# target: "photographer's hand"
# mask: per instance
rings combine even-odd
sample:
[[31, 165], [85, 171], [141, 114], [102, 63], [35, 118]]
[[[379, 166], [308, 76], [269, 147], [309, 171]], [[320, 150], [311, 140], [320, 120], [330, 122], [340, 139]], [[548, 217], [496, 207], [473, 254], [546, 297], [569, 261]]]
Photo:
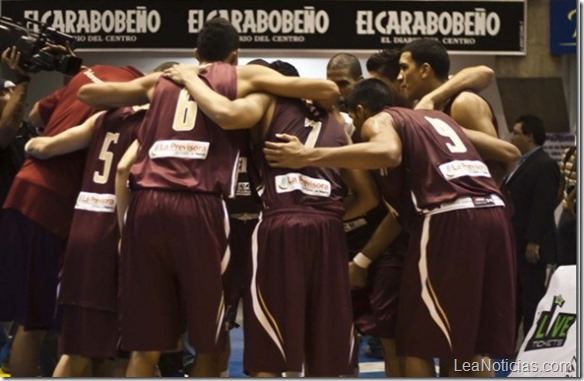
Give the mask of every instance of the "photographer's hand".
[[67, 40], [66, 45], [62, 45], [52, 44], [48, 42], [46, 42], [44, 47], [40, 50], [42, 51], [55, 53], [66, 54], [72, 56], [76, 56], [76, 55], [72, 49], [68, 41]]
[[20, 60], [21, 56], [19, 51], [14, 47], [4, 49], [0, 59], [8, 68], [13, 74], [16, 85], [11, 92], [7, 101], [0, 113], [0, 149], [6, 148], [15, 137], [23, 120], [27, 94], [30, 78], [27, 73], [20, 65]]
[[1, 59], [8, 67], [12, 71], [14, 72], [19, 79], [29, 79], [29, 73], [20, 66], [20, 61], [21, 53], [17, 50], [15, 46], [5, 49], [2, 54]]

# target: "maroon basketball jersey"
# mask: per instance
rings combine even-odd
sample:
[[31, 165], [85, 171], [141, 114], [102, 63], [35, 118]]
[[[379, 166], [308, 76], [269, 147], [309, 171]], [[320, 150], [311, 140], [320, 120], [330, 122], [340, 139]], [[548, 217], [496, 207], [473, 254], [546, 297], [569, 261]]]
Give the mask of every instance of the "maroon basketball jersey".
[[[61, 238], [65, 238], [69, 232], [75, 200], [80, 190], [86, 155], [87, 151], [83, 150], [45, 160], [27, 159], [14, 180], [13, 184], [4, 204], [4, 208], [14, 208], [32, 220], [38, 223]], [[102, 65], [96, 65], [81, 71], [72, 78], [67, 85], [39, 101], [38, 106], [39, 113], [45, 122], [44, 136], [54, 136], [70, 128], [80, 124], [97, 111], [95, 109], [77, 99], [77, 92], [81, 86], [90, 83], [96, 83], [112, 81], [119, 82], [130, 81], [143, 75], [137, 69], [130, 67], [121, 68]]]
[[[257, 171], [258, 180], [254, 182], [266, 210], [302, 206], [331, 211], [342, 215], [344, 212], [342, 200], [346, 194], [346, 188], [342, 181], [339, 169], [327, 168], [307, 167], [300, 169], [291, 169], [273, 168], [268, 165], [263, 154], [262, 147], [257, 147], [253, 153], [253, 163]], [[304, 103], [299, 100], [284, 98], [277, 98], [274, 113], [266, 135], [266, 141], [279, 141], [275, 134], [287, 134], [296, 136], [308, 147], [336, 147], [348, 144], [346, 135], [342, 127], [331, 114], [327, 114], [320, 120], [313, 120]]]
[[396, 212], [396, 218], [404, 230], [410, 232], [420, 215], [413, 204], [411, 196], [408, 189], [403, 189], [405, 170], [404, 166], [400, 166], [395, 168], [386, 168], [369, 170], [376, 183], [380, 191], [382, 196], [391, 206]]
[[482, 197], [494, 194], [501, 196], [499, 191], [482, 159], [459, 125], [448, 116], [439, 111], [429, 110], [412, 110], [401, 108], [388, 108], [383, 110], [392, 116], [394, 127], [402, 141], [403, 191], [410, 192], [414, 206], [419, 210], [433, 209], [443, 203], [453, 201], [462, 197]]
[[94, 135], [88, 151], [81, 191], [76, 203], [75, 209], [93, 212], [101, 212], [114, 214], [115, 204], [115, 198], [101, 199], [95, 195], [115, 195], [115, 175], [118, 162], [132, 142], [136, 139], [137, 133], [147, 111], [148, 106], [135, 106], [131, 107], [124, 107], [111, 110], [96, 119]]
[[117, 272], [117, 246], [119, 238], [119, 232], [115, 210], [115, 176], [117, 164], [134, 139], [146, 112], [146, 107], [125, 107], [109, 111], [97, 119], [93, 138], [88, 151], [81, 191], [78, 195], [61, 278], [60, 302], [111, 311], [116, 311], [117, 282], [113, 281]]
[[[167, 189], [222, 194], [229, 197], [233, 196], [236, 182], [238, 158], [242, 140], [245, 136], [245, 131], [225, 131], [212, 121], [201, 111], [186, 89], [167, 79], [161, 77], [156, 85], [153, 98], [138, 137], [140, 144], [136, 164], [132, 167], [130, 177], [131, 185], [136, 188]], [[235, 66], [222, 63], [214, 63], [206, 68], [201, 77], [213, 90], [231, 99], [235, 99], [237, 82]]]
[[[502, 163], [494, 161], [486, 161], [487, 166], [488, 166], [492, 176], [496, 183], [500, 183], [505, 175], [506, 175], [506, 171]], [[491, 120], [495, 129], [496, 136], [499, 137], [498, 123], [493, 109], [490, 103], [476, 92], [475, 94], [485, 101], [488, 106], [491, 113]], [[450, 116], [452, 111], [452, 104], [460, 94], [460, 93], [455, 96], [449, 99], [443, 110], [446, 114]]]

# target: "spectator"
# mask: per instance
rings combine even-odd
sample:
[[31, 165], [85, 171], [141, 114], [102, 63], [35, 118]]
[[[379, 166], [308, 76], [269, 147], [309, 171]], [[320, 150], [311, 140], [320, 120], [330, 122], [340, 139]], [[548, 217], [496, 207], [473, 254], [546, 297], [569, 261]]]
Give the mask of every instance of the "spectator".
[[[17, 83], [4, 79], [0, 79], [0, 206], [4, 201], [13, 180], [24, 160], [24, 146], [30, 137], [34, 136], [34, 131], [30, 125], [23, 120], [26, 103], [26, 98], [30, 79], [27, 73], [19, 67], [19, 55], [16, 50], [9, 48], [2, 53], [2, 62], [9, 71], [10, 77], [15, 79]], [[8, 335], [9, 323], [0, 323], [0, 367], [8, 355]], [[0, 224], [2, 220], [2, 212], [0, 208]]]
[[0, 203], [3, 203], [5, 199], [13, 179], [17, 172], [21, 166], [24, 159], [24, 145], [29, 138], [34, 135], [33, 130], [28, 123], [23, 121], [26, 104], [26, 99], [30, 78], [26, 72], [18, 66], [19, 58], [19, 53], [11, 48], [7, 48], [2, 54], [2, 61], [17, 79], [17, 83], [4, 79], [0, 79]]
[[576, 200], [577, 194], [577, 151], [576, 147], [572, 147], [565, 150], [560, 164], [562, 174], [561, 199], [562, 210], [557, 228], [558, 232], [558, 265], [575, 265], [577, 262], [577, 208]]
[[544, 151], [542, 146], [546, 138], [543, 122], [536, 115], [522, 115], [516, 121], [513, 127], [511, 142], [521, 151], [522, 155], [516, 168], [504, 179], [502, 187], [509, 194], [514, 206], [512, 222], [516, 243], [517, 265], [517, 301], [516, 328], [523, 318], [523, 333], [527, 334], [533, 322], [538, 302], [545, 295], [546, 264], [556, 263], [556, 244], [554, 211], [557, 205], [557, 198], [560, 179], [560, 171], [556, 162]]

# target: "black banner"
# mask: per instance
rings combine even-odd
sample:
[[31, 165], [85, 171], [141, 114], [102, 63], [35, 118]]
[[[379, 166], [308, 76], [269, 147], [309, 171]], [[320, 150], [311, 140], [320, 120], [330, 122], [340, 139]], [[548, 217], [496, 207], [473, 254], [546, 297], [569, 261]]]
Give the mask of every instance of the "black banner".
[[435, 38], [441, 41], [449, 51], [486, 54], [519, 55], [525, 54], [525, 0], [497, 1], [415, 1], [291, 0], [142, 0], [99, 1], [91, 0], [2, 0], [1, 14], [18, 22], [27, 18], [52, 24], [56, 28], [77, 38], [79, 48], [94, 49], [190, 49], [195, 47], [197, 34], [206, 20], [219, 15], [230, 20], [240, 32], [241, 47], [245, 49], [354, 50], [376, 50], [401, 46], [413, 39], [424, 37]]

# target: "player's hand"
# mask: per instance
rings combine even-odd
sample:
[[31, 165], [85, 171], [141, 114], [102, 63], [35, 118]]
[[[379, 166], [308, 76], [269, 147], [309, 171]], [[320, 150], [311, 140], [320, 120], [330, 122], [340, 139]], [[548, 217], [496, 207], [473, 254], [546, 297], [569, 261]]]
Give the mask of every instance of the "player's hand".
[[180, 86], [184, 86], [186, 81], [190, 78], [197, 76], [204, 71], [207, 65], [182, 64], [178, 64], [164, 70], [163, 76], [171, 80]]
[[295, 169], [305, 167], [307, 164], [305, 157], [307, 149], [296, 136], [285, 134], [276, 134], [276, 137], [282, 140], [284, 142], [277, 142], [267, 141], [265, 142], [263, 151], [266, 159], [270, 166], [280, 168], [293, 168]]
[[367, 281], [367, 269], [360, 267], [351, 261], [349, 264], [349, 278], [351, 289], [360, 289], [366, 287]]
[[529, 242], [527, 245], [525, 253], [526, 259], [528, 263], [535, 264], [539, 262], [540, 261], [540, 257], [539, 252], [540, 246], [537, 244]]
[[20, 76], [28, 76], [28, 74], [20, 65], [21, 53], [17, 50], [15, 46], [7, 48], [3, 52], [1, 58], [2, 62], [6, 64], [11, 71]]

